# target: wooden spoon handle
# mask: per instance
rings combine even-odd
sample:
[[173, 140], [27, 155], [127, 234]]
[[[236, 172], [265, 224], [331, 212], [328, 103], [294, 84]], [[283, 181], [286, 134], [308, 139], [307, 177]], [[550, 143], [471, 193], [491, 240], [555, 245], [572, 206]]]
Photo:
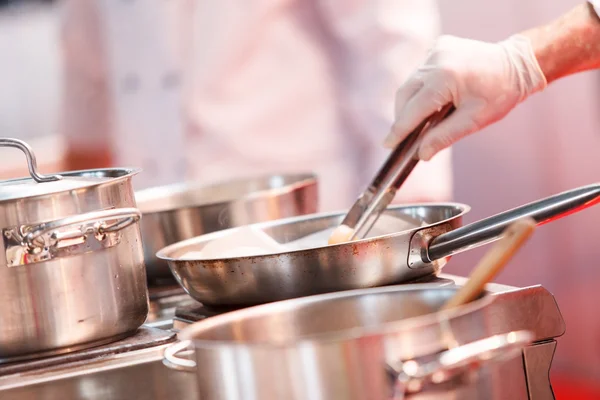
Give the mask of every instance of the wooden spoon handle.
[[518, 220], [510, 225], [504, 232], [503, 236], [480, 261], [471, 274], [465, 285], [460, 288], [457, 292], [440, 310], [445, 310], [465, 304], [477, 298], [487, 283], [491, 281], [503, 268], [508, 262], [523, 245], [531, 235], [535, 229], [537, 223], [531, 218], [524, 218]]

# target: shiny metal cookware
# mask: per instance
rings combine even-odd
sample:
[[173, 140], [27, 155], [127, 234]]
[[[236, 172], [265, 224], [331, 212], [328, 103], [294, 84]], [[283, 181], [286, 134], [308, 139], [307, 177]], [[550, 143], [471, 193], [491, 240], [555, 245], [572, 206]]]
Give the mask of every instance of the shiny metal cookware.
[[[262, 305], [220, 315], [196, 323], [178, 333], [180, 341], [165, 349], [164, 362], [168, 367], [195, 373], [200, 397], [204, 400], [258, 399], [265, 400], [306, 400], [329, 399], [343, 400], [384, 399], [401, 399], [409, 393], [411, 399], [482, 399], [499, 400], [528, 398], [516, 396], [510, 378], [524, 374], [521, 349], [537, 337], [536, 318], [516, 319], [509, 313], [495, 313], [493, 303], [500, 299], [491, 295], [447, 312], [435, 312], [458, 290], [453, 286], [402, 285], [393, 287], [364, 289], [320, 295]], [[190, 348], [194, 354], [191, 358], [179, 356]], [[508, 327], [511, 331], [503, 331], [499, 327]]]
[[[600, 185], [596, 184], [575, 189], [507, 211], [460, 228], [462, 217], [470, 208], [465, 205], [451, 203], [395, 206], [388, 208], [385, 214], [392, 216], [408, 215], [425, 222], [425, 226], [404, 231], [394, 230], [392, 225], [388, 234], [352, 242], [269, 255], [207, 260], [181, 259], [186, 253], [199, 250], [210, 241], [234, 233], [234, 229], [209, 234], [169, 246], [158, 253], [158, 257], [167, 260], [176, 279], [192, 297], [204, 304], [236, 306], [256, 304], [328, 292], [378, 286], [404, 282], [440, 271], [448, 256], [497, 240], [509, 224], [518, 218], [529, 216], [541, 224], [590, 206], [600, 200]], [[286, 243], [328, 228], [338, 226], [344, 216], [341, 212], [298, 217], [254, 225], [281, 243]]]
[[130, 169], [107, 169], [70, 172], [59, 175], [44, 176], [37, 173], [35, 159], [28, 145], [16, 139], [0, 139], [0, 146], [19, 148], [27, 155], [31, 177], [0, 182], [0, 351], [0, 363], [67, 352], [117, 339], [135, 331], [145, 321], [148, 311], [147, 286], [138, 221], [142, 215], [136, 207], [130, 178], [138, 172]]
[[137, 203], [144, 216], [141, 226], [148, 280], [156, 281], [173, 278], [166, 262], [157, 258], [156, 252], [168, 245], [203, 234], [239, 226], [314, 213], [318, 211], [318, 197], [317, 178], [311, 174], [291, 174], [266, 176], [235, 180], [208, 186], [186, 183], [148, 189], [136, 192]]
[[453, 104], [448, 104], [427, 118], [421, 123], [400, 142], [389, 155], [373, 179], [351, 207], [341, 223], [352, 229], [349, 239], [362, 239], [368, 236], [369, 231], [375, 224], [381, 213], [385, 211], [393, 200], [397, 192], [402, 186], [413, 170], [419, 164], [418, 150], [421, 143], [421, 139], [428, 131], [448, 117], [456, 110]]

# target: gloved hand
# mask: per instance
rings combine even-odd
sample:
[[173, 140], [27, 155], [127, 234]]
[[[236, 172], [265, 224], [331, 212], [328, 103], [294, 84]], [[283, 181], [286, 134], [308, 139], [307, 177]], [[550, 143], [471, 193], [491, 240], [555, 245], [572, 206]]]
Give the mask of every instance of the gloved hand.
[[453, 103], [456, 109], [450, 116], [429, 131], [422, 140], [419, 150], [419, 157], [423, 160], [429, 160], [438, 152], [466, 136], [502, 118], [519, 103], [535, 92], [544, 89], [547, 83], [533, 52], [529, 39], [518, 34], [500, 43], [488, 43], [449, 36], [440, 36], [425, 62], [396, 92], [395, 122], [385, 142], [385, 147], [394, 147], [402, 140], [421, 122], [446, 104]]

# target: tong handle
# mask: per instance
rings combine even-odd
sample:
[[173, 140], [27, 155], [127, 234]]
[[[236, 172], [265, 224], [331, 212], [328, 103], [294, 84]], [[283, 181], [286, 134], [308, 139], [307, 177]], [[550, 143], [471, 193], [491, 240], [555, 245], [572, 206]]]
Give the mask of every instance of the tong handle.
[[353, 229], [353, 233], [349, 240], [362, 239], [367, 235], [381, 214], [392, 201], [397, 191], [402, 185], [419, 162], [418, 153], [421, 138], [430, 128], [436, 125], [454, 111], [454, 104], [448, 104], [422, 122], [393, 150], [367, 189], [360, 197], [341, 223]]
[[35, 155], [31, 147], [25, 142], [21, 140], [12, 138], [0, 138], [0, 147], [10, 147], [20, 149], [25, 155], [27, 160], [29, 173], [34, 180], [39, 183], [49, 182], [56, 181], [63, 178], [59, 175], [44, 175], [40, 174], [37, 170], [37, 164]]

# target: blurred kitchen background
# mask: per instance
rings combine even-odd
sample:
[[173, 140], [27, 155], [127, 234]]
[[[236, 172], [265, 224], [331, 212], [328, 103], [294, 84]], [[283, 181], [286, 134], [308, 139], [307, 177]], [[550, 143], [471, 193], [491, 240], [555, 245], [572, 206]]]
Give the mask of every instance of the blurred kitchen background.
[[[591, 72], [564, 79], [520, 106], [505, 119], [455, 146], [453, 156], [454, 200], [473, 206], [465, 222], [488, 216], [514, 206], [581, 185], [600, 181], [600, 72]], [[557, 398], [600, 398], [600, 250], [599, 239], [600, 210], [598, 206], [543, 227], [500, 277], [498, 281], [513, 285], [524, 286], [542, 284], [555, 295], [567, 323], [567, 334], [560, 339], [553, 366], [553, 377]], [[64, 143], [60, 140], [61, 122], [60, 117], [62, 78], [59, 20], [59, 1], [3, 1], [0, 5], [0, 136], [26, 139], [37, 151], [38, 162], [43, 172], [60, 170], [64, 164]], [[439, 4], [444, 32], [487, 41], [499, 40], [515, 32], [555, 18], [580, 2], [576, 0], [509, 0], [492, 2], [472, 0], [440, 0]], [[17, 151], [1, 150], [0, 155], [0, 178], [25, 174], [23, 155]], [[446, 269], [451, 273], [466, 275], [485, 249], [479, 249], [454, 258]]]

